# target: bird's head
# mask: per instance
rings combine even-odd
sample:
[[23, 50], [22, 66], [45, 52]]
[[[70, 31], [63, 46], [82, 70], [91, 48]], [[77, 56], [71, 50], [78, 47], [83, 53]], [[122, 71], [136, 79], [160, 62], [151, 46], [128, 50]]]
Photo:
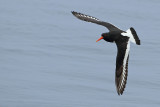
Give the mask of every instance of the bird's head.
[[109, 34], [110, 33], [102, 33], [101, 36], [96, 42], [101, 41], [99, 40], [103, 39], [107, 41]]

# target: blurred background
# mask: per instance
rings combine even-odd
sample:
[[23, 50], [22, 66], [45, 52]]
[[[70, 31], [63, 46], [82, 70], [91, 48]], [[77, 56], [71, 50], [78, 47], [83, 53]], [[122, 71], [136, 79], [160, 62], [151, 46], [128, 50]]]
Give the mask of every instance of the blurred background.
[[[152, 107], [160, 107], [160, 59], [160, 32], [159, 28], [160, 24], [160, 0], [136, 0], [132, 1], [124, 0], [62, 0], [0, 0], [0, 80], [0, 107], [118, 107]], [[103, 40], [96, 43], [101, 34], [108, 31], [106, 28], [95, 24], [84, 22], [75, 18], [71, 13], [72, 10], [90, 15], [113, 24], [124, 30], [134, 27], [141, 41], [141, 46], [131, 44], [127, 85], [122, 96], [118, 96], [115, 85], [115, 67], [117, 51], [116, 45], [112, 43], [108, 43]]]

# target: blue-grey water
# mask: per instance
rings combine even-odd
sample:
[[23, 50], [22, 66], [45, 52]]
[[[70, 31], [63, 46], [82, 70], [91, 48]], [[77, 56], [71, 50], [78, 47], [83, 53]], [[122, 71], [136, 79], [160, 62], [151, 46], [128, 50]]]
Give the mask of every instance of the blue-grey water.
[[[136, 0], [132, 1], [126, 0], [64, 0], [0, 0], [0, 107], [118, 107], [160, 107], [160, 25], [160, 0]], [[127, 86], [122, 96], [117, 95], [115, 84], [115, 66], [117, 50], [115, 44], [106, 42], [102, 40], [97, 43], [95, 42], [103, 32], [108, 32], [107, 28], [97, 25], [81, 21], [75, 18], [71, 13], [72, 10], [80, 12], [94, 16], [102, 20], [110, 22], [122, 29], [126, 30], [130, 27], [134, 27], [138, 34], [142, 45], [131, 44], [131, 47], [129, 63], [129, 72]]]

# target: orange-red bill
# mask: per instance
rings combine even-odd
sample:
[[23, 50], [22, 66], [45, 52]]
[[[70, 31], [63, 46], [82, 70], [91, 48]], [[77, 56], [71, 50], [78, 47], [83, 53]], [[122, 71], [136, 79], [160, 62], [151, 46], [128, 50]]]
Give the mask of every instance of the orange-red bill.
[[99, 40], [103, 39], [102, 35], [96, 42], [101, 41]]

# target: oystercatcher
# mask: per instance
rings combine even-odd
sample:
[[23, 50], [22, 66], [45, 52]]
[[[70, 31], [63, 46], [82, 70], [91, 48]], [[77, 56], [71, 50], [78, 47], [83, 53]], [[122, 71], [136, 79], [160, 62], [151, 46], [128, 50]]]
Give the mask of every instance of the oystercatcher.
[[105, 27], [110, 31], [106, 33], [102, 33], [100, 38], [95, 42], [97, 42], [102, 39], [103, 39], [108, 42], [112, 42], [116, 43], [117, 47], [116, 67], [115, 78], [115, 82], [118, 95], [122, 95], [125, 87], [126, 86], [128, 71], [128, 62], [129, 58], [130, 42], [132, 42], [138, 45], [140, 45], [140, 41], [136, 32], [132, 27], [126, 31], [124, 31], [111, 24], [107, 22], [102, 21], [94, 17], [80, 13], [73, 11], [72, 10], [72, 14], [79, 19], [85, 21], [95, 23], [99, 25], [101, 25]]

